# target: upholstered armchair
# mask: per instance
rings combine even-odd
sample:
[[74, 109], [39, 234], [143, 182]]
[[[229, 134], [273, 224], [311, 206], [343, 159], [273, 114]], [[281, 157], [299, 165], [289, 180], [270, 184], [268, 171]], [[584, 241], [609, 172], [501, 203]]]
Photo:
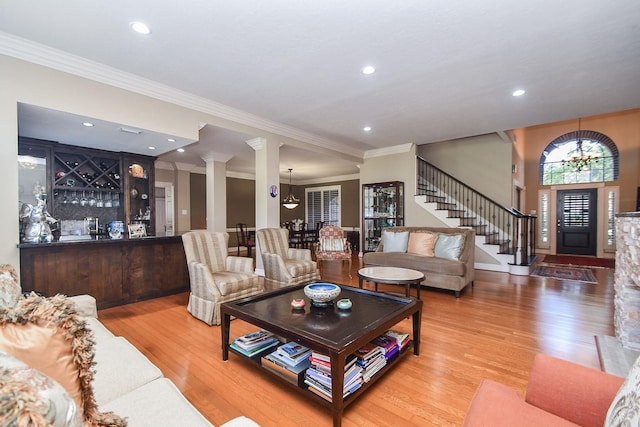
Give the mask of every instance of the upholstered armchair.
[[319, 234], [319, 240], [316, 244], [315, 253], [321, 276], [322, 274], [322, 261], [334, 261], [338, 260], [342, 262], [348, 260], [348, 270], [349, 278], [352, 278], [351, 273], [352, 258], [351, 243], [345, 238], [342, 228], [333, 225], [329, 225], [320, 229]]
[[228, 256], [228, 245], [229, 235], [225, 232], [211, 232], [204, 230], [186, 232], [182, 237], [189, 273], [191, 290], [189, 295], [188, 310], [193, 316], [210, 325], [220, 325], [220, 304], [227, 301], [260, 293], [264, 290], [258, 276], [253, 272], [253, 258], [233, 256]]
[[320, 279], [320, 275], [316, 264], [311, 257], [311, 251], [308, 249], [294, 248], [289, 248], [289, 231], [284, 228], [268, 228], [259, 230], [257, 232], [258, 245], [261, 253], [265, 272], [265, 287], [270, 290], [297, 284], [314, 279]]

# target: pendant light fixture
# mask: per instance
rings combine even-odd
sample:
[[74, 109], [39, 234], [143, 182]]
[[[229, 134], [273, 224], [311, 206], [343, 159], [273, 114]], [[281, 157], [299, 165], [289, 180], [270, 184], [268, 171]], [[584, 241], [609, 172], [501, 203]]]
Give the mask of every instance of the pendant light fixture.
[[289, 188], [289, 194], [284, 198], [283, 202], [283, 206], [288, 209], [293, 209], [299, 205], [299, 199], [298, 199], [293, 195], [292, 190], [291, 180], [292, 168], [288, 169], [290, 177]]
[[566, 159], [562, 160], [563, 165], [566, 164], [577, 172], [581, 172], [584, 169], [590, 170], [593, 163], [598, 163], [600, 154], [596, 153], [585, 153], [583, 150], [583, 142], [581, 127], [581, 117], [578, 120], [578, 130], [576, 134], [576, 149], [569, 153]]

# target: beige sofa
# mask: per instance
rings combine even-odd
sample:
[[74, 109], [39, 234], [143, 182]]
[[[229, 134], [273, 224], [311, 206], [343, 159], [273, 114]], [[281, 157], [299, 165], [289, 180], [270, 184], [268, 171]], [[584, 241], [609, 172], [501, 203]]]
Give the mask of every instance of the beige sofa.
[[[460, 228], [421, 227], [400, 226], [384, 228], [383, 237], [376, 251], [364, 253], [363, 259], [365, 266], [388, 266], [406, 268], [417, 270], [425, 273], [425, 280], [422, 285], [430, 287], [454, 291], [456, 297], [460, 298], [460, 292], [469, 284], [473, 285], [475, 274], [474, 264], [475, 252], [475, 230]], [[385, 251], [385, 232], [397, 233], [402, 232], [408, 232], [411, 243], [413, 233], [432, 233], [438, 236], [461, 236], [461, 245], [459, 253], [456, 259], [446, 258], [437, 256], [437, 252], [432, 256], [414, 253], [409, 250], [389, 252]], [[435, 245], [438, 245], [436, 236]]]
[[[6, 413], [0, 414], [0, 418], [23, 416], [44, 417], [46, 425], [63, 426], [167, 426], [212, 427], [211, 423], [189, 402], [172, 381], [164, 377], [160, 369], [123, 337], [115, 336], [98, 320], [95, 299], [87, 295], [72, 297], [58, 296], [47, 298], [33, 294], [22, 298], [15, 271], [5, 265], [0, 274], [0, 363], [13, 369], [0, 369], [0, 384], [13, 384], [14, 390], [0, 386], [0, 399], [15, 402]], [[245, 417], [238, 417], [224, 424], [224, 427], [258, 427], [256, 423]], [[28, 395], [38, 396], [35, 406], [31, 397], [21, 400], [20, 395], [30, 386]], [[24, 379], [42, 377], [42, 381]], [[25, 378], [24, 369], [31, 371]]]

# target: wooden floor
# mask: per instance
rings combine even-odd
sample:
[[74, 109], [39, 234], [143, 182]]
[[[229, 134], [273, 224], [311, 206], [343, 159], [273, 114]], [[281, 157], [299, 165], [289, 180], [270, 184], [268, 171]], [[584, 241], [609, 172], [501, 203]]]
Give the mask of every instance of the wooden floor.
[[[504, 273], [476, 271], [475, 288], [468, 288], [458, 300], [450, 293], [424, 289], [420, 294], [424, 301], [420, 357], [408, 356], [345, 410], [342, 426], [459, 426], [477, 386], [484, 377], [508, 384], [523, 395], [534, 354], [542, 352], [599, 369], [594, 335], [613, 335], [613, 269], [593, 269], [599, 283], [591, 284], [536, 277], [514, 276]], [[209, 327], [186, 312], [187, 293], [99, 311], [99, 317], [112, 332], [125, 337], [139, 349], [171, 379], [197, 408], [216, 426], [240, 415], [248, 416], [263, 426], [330, 426], [332, 422], [329, 410], [295, 393], [286, 385], [232, 354], [228, 362], [221, 361], [221, 336], [219, 327]], [[356, 257], [353, 264], [353, 279], [349, 279], [336, 262], [327, 263], [323, 271], [323, 279], [357, 287], [356, 273], [362, 262]], [[232, 337], [256, 330], [253, 326], [235, 319], [231, 327]], [[412, 330], [408, 319], [397, 326], [408, 333]], [[386, 287], [387, 290], [402, 291], [401, 287]]]

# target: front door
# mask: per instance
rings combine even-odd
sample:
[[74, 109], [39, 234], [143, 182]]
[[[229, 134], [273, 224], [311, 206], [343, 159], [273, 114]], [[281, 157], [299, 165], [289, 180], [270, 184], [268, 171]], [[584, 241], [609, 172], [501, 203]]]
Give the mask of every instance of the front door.
[[597, 189], [582, 189], [578, 190], [563, 190], [557, 192], [558, 199], [557, 222], [557, 245], [556, 252], [559, 254], [590, 255], [595, 256], [597, 248]]

